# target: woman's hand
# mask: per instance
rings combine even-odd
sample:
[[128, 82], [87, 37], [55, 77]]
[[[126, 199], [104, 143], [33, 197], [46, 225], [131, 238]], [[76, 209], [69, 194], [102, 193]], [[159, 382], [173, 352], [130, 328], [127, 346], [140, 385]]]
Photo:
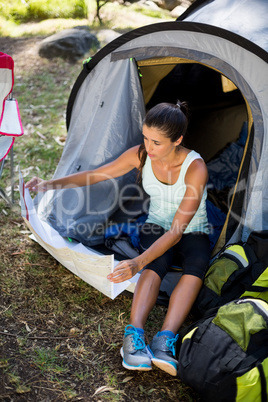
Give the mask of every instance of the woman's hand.
[[40, 192], [44, 192], [50, 189], [49, 188], [47, 181], [40, 179], [42, 178], [35, 177], [30, 180], [30, 181], [26, 183], [25, 188], [27, 188], [31, 191]]
[[115, 268], [113, 273], [109, 274], [107, 277], [110, 281], [114, 283], [118, 283], [122, 282], [131, 278], [138, 272], [142, 269], [139, 264], [136, 258], [126, 260], [119, 262]]

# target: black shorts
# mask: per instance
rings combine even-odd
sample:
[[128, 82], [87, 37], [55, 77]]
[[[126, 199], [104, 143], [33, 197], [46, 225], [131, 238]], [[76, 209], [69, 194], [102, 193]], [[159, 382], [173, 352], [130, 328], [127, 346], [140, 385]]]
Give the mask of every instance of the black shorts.
[[[143, 268], [155, 271], [160, 277], [162, 281], [167, 272], [171, 270], [172, 266], [177, 266], [181, 268], [184, 274], [193, 275], [203, 280], [205, 274], [207, 269], [210, 258], [210, 242], [207, 234], [200, 232], [193, 232], [189, 233], [183, 234], [181, 239], [175, 246], [168, 250], [162, 255]], [[149, 248], [154, 242], [166, 232], [161, 226], [149, 223], [145, 223], [142, 228], [140, 234], [140, 251], [142, 252]]]

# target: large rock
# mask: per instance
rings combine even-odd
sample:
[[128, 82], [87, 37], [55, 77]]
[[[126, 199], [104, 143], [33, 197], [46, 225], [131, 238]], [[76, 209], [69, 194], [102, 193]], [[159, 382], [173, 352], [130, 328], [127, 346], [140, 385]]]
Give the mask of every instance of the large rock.
[[173, 18], [177, 18], [186, 11], [186, 8], [181, 6], [178, 6], [174, 8], [171, 12], [171, 17]]
[[159, 11], [159, 8], [164, 8], [164, 0], [140, 0], [136, 3], [151, 10]]
[[93, 31], [97, 38], [99, 42], [101, 47], [102, 47], [109, 43], [115, 39], [122, 35], [121, 34], [111, 29], [100, 29], [102, 30], [94, 31]]
[[76, 27], [71, 29], [67, 29], [55, 34], [50, 36], [45, 39], [40, 43], [38, 51], [40, 56], [50, 59], [56, 57], [60, 57], [66, 59], [70, 61], [74, 61], [81, 58], [86, 53], [92, 48], [95, 52], [99, 48], [99, 44], [98, 40], [94, 34], [90, 33], [89, 28], [84, 26], [82, 27]]
[[164, 8], [168, 10], [169, 11], [173, 10], [173, 9], [179, 5], [180, 5], [181, 1], [179, 0], [165, 0], [164, 3]]
[[193, 2], [192, 0], [151, 0], [155, 3], [161, 8], [166, 10], [171, 11], [175, 8], [179, 6], [185, 8], [183, 9], [187, 9]]

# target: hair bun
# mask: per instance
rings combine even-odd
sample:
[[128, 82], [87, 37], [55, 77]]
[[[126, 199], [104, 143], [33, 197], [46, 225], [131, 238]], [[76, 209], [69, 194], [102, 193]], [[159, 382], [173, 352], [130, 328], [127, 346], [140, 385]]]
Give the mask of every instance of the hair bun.
[[176, 106], [184, 113], [187, 118], [188, 116], [188, 107], [187, 103], [183, 101], [184, 102], [182, 102], [178, 100], [177, 101]]

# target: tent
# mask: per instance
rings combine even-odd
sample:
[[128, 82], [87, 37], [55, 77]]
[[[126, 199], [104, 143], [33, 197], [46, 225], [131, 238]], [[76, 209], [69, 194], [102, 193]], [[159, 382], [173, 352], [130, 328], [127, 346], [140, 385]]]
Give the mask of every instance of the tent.
[[[227, 242], [247, 239], [250, 231], [268, 229], [268, 166], [267, 162], [268, 134], [268, 29], [267, 22], [268, 0], [197, 0], [178, 20], [149, 25], [124, 34], [104, 47], [92, 58], [84, 62], [83, 68], [72, 89], [67, 108], [67, 122], [68, 134], [65, 146], [54, 176], [60, 177], [83, 170], [93, 169], [116, 158], [124, 151], [142, 141], [141, 133], [142, 121], [147, 109], [160, 102], [183, 100], [188, 102], [191, 112], [189, 131], [184, 145], [199, 152], [208, 164], [210, 175], [208, 189], [210, 202], [217, 208], [215, 216], [225, 213], [213, 252], [214, 254]], [[35, 200], [38, 215], [56, 230], [60, 236], [80, 242], [101, 254], [110, 254], [104, 244], [105, 231], [109, 225], [132, 221], [146, 211], [146, 198], [136, 183], [136, 172], [132, 172], [124, 177], [81, 188], [52, 191], [37, 196]]]

